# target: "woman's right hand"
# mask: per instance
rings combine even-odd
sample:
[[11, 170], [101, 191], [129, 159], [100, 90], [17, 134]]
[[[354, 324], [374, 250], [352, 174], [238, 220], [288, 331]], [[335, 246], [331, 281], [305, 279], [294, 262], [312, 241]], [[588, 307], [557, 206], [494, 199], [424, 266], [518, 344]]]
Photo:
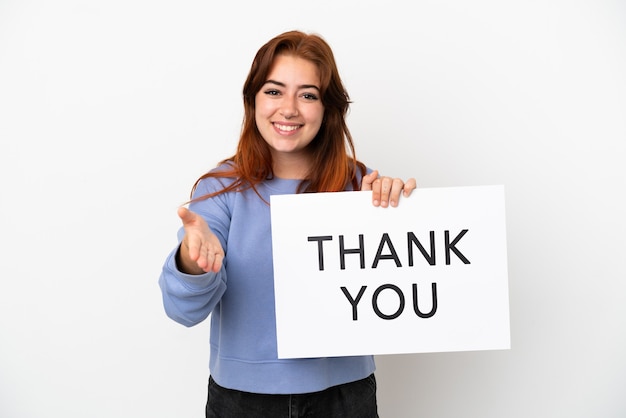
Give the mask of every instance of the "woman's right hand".
[[221, 269], [224, 256], [224, 251], [219, 240], [216, 235], [212, 233], [206, 221], [199, 215], [184, 207], [178, 208], [178, 215], [182, 221], [185, 233], [182, 241], [177, 259], [178, 267], [181, 272], [189, 274], [202, 274], [210, 271], [217, 272]]

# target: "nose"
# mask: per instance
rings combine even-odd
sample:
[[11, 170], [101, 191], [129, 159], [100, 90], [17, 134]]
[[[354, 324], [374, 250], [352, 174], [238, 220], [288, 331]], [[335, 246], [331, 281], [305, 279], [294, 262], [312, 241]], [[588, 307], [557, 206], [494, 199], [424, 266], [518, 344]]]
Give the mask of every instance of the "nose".
[[295, 98], [284, 98], [280, 111], [281, 116], [282, 116], [286, 119], [290, 119], [294, 117], [298, 116], [299, 112], [298, 113], [297, 103]]

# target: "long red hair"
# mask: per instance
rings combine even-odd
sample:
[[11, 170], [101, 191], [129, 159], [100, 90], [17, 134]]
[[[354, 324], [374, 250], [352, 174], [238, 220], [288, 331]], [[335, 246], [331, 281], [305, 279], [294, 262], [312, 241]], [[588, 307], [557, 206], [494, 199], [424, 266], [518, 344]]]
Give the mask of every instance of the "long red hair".
[[256, 191], [256, 186], [265, 180], [273, 177], [272, 158], [269, 146], [262, 137], [255, 123], [255, 97], [267, 80], [267, 76], [277, 55], [289, 55], [305, 59], [315, 64], [319, 70], [321, 100], [325, 110], [322, 124], [318, 133], [308, 147], [312, 157], [312, 168], [300, 185], [298, 192], [320, 192], [343, 191], [350, 184], [355, 191], [359, 189], [359, 178], [366, 173], [366, 166], [356, 159], [353, 141], [345, 119], [351, 102], [340, 78], [332, 49], [319, 35], [305, 33], [298, 31], [290, 31], [279, 35], [269, 41], [259, 49], [253, 61], [243, 88], [244, 114], [241, 135], [235, 155], [220, 162], [220, 165], [226, 164], [229, 168], [209, 172], [201, 176], [195, 183], [192, 189], [192, 195], [200, 181], [206, 178], [235, 178], [234, 182], [218, 192], [198, 197], [194, 200], [206, 199], [225, 192], [245, 190], [251, 188]]

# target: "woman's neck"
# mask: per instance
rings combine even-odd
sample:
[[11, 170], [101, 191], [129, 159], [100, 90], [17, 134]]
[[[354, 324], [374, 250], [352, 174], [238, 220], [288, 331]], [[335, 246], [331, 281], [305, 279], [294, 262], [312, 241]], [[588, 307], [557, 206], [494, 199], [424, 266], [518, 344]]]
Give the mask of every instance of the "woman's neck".
[[273, 173], [275, 177], [286, 179], [305, 179], [309, 173], [311, 161], [308, 155], [301, 154], [297, 155], [289, 154], [280, 154], [276, 155], [273, 155]]

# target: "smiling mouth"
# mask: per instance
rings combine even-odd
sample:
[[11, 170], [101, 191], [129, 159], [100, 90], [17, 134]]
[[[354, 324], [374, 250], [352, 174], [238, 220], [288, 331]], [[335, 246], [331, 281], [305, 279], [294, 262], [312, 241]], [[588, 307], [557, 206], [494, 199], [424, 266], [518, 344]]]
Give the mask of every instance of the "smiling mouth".
[[300, 128], [303, 125], [283, 125], [276, 123], [274, 123], [274, 126], [279, 130], [285, 132], [289, 132], [294, 131]]

